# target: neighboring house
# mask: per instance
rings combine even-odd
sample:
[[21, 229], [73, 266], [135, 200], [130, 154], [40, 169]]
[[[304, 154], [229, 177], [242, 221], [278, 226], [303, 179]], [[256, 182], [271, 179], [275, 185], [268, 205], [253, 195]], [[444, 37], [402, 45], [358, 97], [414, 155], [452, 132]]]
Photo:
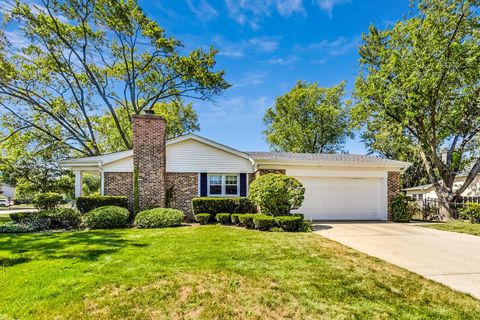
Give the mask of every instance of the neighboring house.
[[272, 172], [286, 174], [297, 178], [306, 188], [305, 199], [301, 208], [297, 211], [305, 214], [306, 219], [355, 220], [387, 220], [389, 199], [400, 192], [400, 173], [408, 167], [409, 163], [361, 155], [337, 154], [311, 154], [264, 152], [243, 152], [193, 134], [184, 135], [170, 140], [165, 139], [166, 124], [164, 118], [153, 115], [135, 115], [133, 119], [133, 150], [83, 158], [65, 160], [61, 162], [61, 167], [75, 171], [75, 194], [80, 197], [82, 190], [82, 173], [86, 172], [101, 175], [101, 195], [126, 195], [133, 207], [134, 167], [138, 177], [139, 204], [141, 209], [165, 206], [167, 190], [173, 190], [172, 206], [185, 211], [188, 217], [192, 217], [191, 199], [195, 197], [232, 197], [247, 196], [250, 182], [260, 175]]
[[16, 190], [15, 187], [7, 184], [0, 183], [0, 197], [4, 197], [7, 198], [9, 202], [12, 202], [15, 195]]
[[[403, 189], [407, 195], [419, 201], [426, 199], [438, 199], [433, 184], [424, 185], [408, 188]], [[480, 197], [480, 174], [478, 174], [467, 189], [462, 193], [462, 197]], [[453, 187], [454, 191], [461, 187], [465, 181], [467, 175], [460, 175], [455, 178], [455, 181]]]

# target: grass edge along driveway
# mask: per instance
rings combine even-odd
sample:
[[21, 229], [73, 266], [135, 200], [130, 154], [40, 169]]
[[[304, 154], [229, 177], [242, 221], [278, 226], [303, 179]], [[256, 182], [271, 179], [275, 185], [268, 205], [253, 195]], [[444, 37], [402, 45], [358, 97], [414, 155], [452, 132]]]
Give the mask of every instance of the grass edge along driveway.
[[477, 236], [480, 236], [480, 224], [478, 223], [474, 224], [467, 221], [450, 221], [452, 222], [439, 223], [423, 224], [419, 224], [419, 226], [440, 230], [453, 232], [469, 234]]
[[201, 226], [150, 230], [126, 229], [16, 235], [0, 235], [0, 304], [0, 319], [20, 318], [25, 319], [180, 319], [224, 319], [228, 318], [245, 319], [349, 319], [353, 318], [398, 319], [427, 318], [436, 319], [475, 319], [480, 313], [480, 301], [402, 269], [366, 255], [314, 234], [270, 233], [218, 226]]

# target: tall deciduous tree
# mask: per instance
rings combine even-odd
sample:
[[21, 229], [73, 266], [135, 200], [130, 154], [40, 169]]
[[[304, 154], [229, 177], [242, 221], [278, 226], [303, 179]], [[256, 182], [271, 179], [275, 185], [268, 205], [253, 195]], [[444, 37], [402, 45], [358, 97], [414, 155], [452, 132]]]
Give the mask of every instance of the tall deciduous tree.
[[[168, 37], [163, 29], [145, 14], [135, 1], [97, 0], [38, 0], [37, 4], [19, 1], [1, 10], [8, 23], [2, 29], [15, 28], [14, 34], [10, 31], [0, 44], [0, 103], [4, 111], [14, 116], [17, 122], [15, 130], [27, 130], [34, 128], [53, 143], [61, 143], [83, 155], [95, 155], [109, 150], [109, 146], [99, 142], [99, 132], [95, 126], [95, 118], [107, 112], [122, 143], [121, 149], [132, 148], [127, 132], [129, 128], [122, 123], [118, 110], [124, 110], [127, 117], [152, 108], [160, 102], [185, 97], [199, 99], [210, 99], [230, 86], [224, 79], [224, 71], [214, 71], [217, 51], [212, 48], [208, 50], [196, 49], [187, 54], [182, 51], [182, 43], [172, 37]], [[12, 45], [11, 34], [23, 37]]]
[[[438, 196], [445, 204], [445, 212], [451, 216], [454, 211], [449, 203], [456, 200], [466, 189], [480, 171], [480, 159], [479, 150], [475, 143], [475, 136], [480, 133], [480, 24], [479, 13], [480, 0], [422, 0], [412, 2], [413, 15], [397, 23], [393, 27], [380, 30], [372, 26], [368, 34], [363, 36], [363, 43], [359, 48], [361, 70], [356, 82], [354, 96], [358, 99], [353, 111], [356, 123], [369, 123], [374, 122], [397, 126], [398, 130], [390, 131], [393, 143], [409, 143], [414, 147], [425, 168]], [[461, 173], [467, 173], [466, 181], [457, 189], [453, 188], [455, 178]]]
[[264, 133], [271, 148], [277, 151], [316, 153], [334, 153], [342, 150], [346, 137], [350, 135], [349, 130], [349, 112], [348, 103], [344, 104], [342, 100], [345, 93], [345, 86], [344, 82], [330, 88], [319, 87], [317, 83], [308, 83], [299, 81], [291, 91], [277, 98], [274, 106], [267, 109], [264, 119], [266, 127]]

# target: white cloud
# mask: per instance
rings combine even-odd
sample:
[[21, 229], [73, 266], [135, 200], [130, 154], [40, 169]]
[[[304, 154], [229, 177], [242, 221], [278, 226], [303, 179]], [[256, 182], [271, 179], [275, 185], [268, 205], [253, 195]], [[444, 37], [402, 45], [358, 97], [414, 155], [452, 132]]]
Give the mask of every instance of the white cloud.
[[267, 75], [265, 72], [248, 72], [250, 73], [246, 73], [244, 77], [237, 82], [235, 83], [234, 81], [234, 86], [235, 88], [254, 85], [254, 86], [263, 84]]
[[[236, 22], [241, 25], [248, 25], [254, 29], [258, 29], [260, 27], [260, 23], [264, 18], [269, 17], [275, 12], [284, 17], [288, 17], [297, 14], [307, 15], [307, 11], [304, 6], [304, 0], [225, 0], [230, 17]], [[331, 16], [334, 7], [339, 4], [351, 2], [349, 0], [311, 0], [305, 2], [307, 5], [319, 8]]]
[[193, 0], [187, 0], [187, 3], [190, 10], [196, 15], [198, 19], [205, 22], [210, 20], [218, 16], [218, 12], [206, 1], [208, 0], [201, 0], [197, 1]]
[[334, 6], [341, 4], [347, 3], [350, 1], [348, 0], [317, 0], [317, 3], [320, 8], [328, 13], [329, 17], [330, 15], [331, 17]]
[[26, 47], [30, 44], [29, 43], [28, 39], [24, 36], [22, 32], [20, 32], [17, 30], [13, 31], [4, 31], [4, 34], [6, 38], [11, 45], [13, 50], [18, 50]]
[[283, 58], [283, 57], [276, 58], [272, 58], [268, 60], [267, 59], [267, 63], [274, 64], [283, 65], [287, 65], [292, 63], [298, 60], [298, 57], [292, 56], [291, 56]]
[[221, 56], [225, 56], [235, 58], [240, 58], [245, 56], [246, 52], [272, 52], [278, 49], [280, 40], [280, 37], [257, 37], [246, 40], [235, 42], [226, 39], [220, 36], [214, 37], [214, 42], [220, 51], [219, 54]]
[[266, 96], [262, 96], [254, 98], [248, 98], [244, 96], [235, 96], [223, 99], [222, 99], [216, 104], [209, 104], [204, 107], [204, 111], [200, 114], [202, 123], [216, 124], [235, 123], [239, 121], [240, 119], [244, 121], [261, 119], [266, 109], [273, 103], [272, 99]]
[[306, 46], [297, 46], [296, 48], [301, 51], [318, 51], [323, 53], [329, 56], [337, 56], [345, 54], [351, 50], [357, 47], [359, 43], [358, 39], [348, 39], [344, 37], [339, 37], [336, 39], [331, 41], [327, 40], [323, 40], [319, 42], [315, 43], [311, 43]]

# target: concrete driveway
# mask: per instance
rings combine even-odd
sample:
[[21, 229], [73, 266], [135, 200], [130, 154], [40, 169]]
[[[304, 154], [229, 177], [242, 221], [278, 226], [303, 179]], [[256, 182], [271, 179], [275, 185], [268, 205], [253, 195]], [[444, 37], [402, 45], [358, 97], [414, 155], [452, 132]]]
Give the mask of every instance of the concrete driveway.
[[480, 299], [480, 237], [471, 235], [436, 230], [413, 225], [382, 222], [319, 222], [314, 224], [315, 232], [325, 237], [343, 244], [352, 248], [414, 272], [432, 280], [439, 282], [459, 291], [466, 292]]

